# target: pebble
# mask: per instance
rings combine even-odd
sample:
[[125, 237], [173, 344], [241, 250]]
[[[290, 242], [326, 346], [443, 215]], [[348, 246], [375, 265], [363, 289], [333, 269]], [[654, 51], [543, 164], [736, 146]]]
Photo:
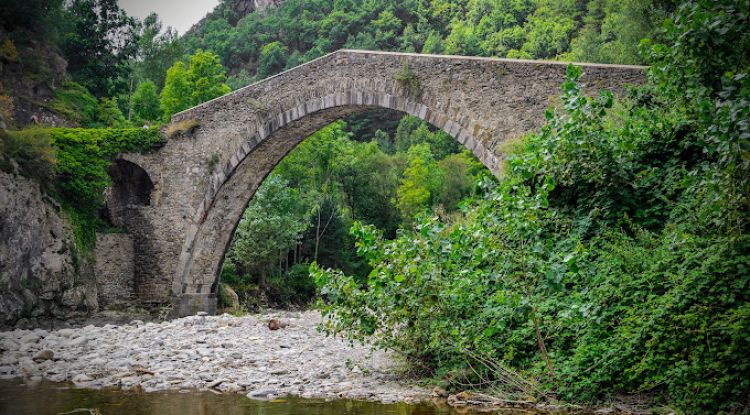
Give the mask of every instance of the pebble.
[[[66, 328], [51, 332], [22, 330], [0, 332], [0, 344], [5, 351], [0, 356], [0, 379], [19, 377], [36, 377], [56, 382], [72, 382], [80, 387], [95, 388], [117, 387], [151, 392], [165, 390], [209, 390], [225, 393], [242, 393], [253, 399], [271, 399], [284, 396], [330, 399], [340, 398], [374, 400], [385, 402], [407, 401], [415, 402], [429, 398], [430, 391], [407, 382], [399, 382], [399, 364], [392, 355], [382, 351], [373, 351], [367, 344], [352, 344], [339, 338], [330, 337], [317, 331], [322, 316], [314, 310], [300, 313], [275, 312], [241, 317], [235, 317], [227, 314], [219, 316], [194, 316], [157, 323], [146, 323], [136, 320], [124, 325], [88, 326], [76, 329]], [[267, 322], [272, 319], [286, 322], [285, 327], [270, 331]]]

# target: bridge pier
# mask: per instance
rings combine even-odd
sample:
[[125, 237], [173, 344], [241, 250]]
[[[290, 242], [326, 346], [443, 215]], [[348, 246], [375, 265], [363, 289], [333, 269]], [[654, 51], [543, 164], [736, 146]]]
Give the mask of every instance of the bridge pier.
[[170, 317], [173, 318], [177, 318], [195, 315], [199, 312], [205, 312], [210, 315], [216, 314], [217, 308], [217, 297], [215, 293], [202, 293], [198, 294], [180, 294], [172, 298], [172, 305], [173, 305]]

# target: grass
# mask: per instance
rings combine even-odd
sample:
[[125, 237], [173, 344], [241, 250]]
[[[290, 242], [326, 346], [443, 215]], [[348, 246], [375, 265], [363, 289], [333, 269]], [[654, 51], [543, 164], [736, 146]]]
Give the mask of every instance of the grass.
[[200, 127], [200, 121], [193, 119], [188, 119], [173, 123], [166, 127], [165, 134], [168, 139], [172, 139], [182, 135], [194, 133], [195, 130]]
[[419, 94], [420, 88], [420, 84], [419, 80], [416, 75], [411, 69], [407, 60], [405, 58], [403, 61], [402, 68], [396, 73], [394, 77], [397, 83], [401, 86], [407, 91], [408, 95], [414, 96]]

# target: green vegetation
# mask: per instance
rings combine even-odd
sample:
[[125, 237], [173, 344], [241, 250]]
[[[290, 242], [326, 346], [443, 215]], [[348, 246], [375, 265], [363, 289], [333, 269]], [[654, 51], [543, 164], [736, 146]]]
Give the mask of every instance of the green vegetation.
[[68, 62], [68, 70], [74, 78], [97, 96], [114, 95], [118, 89], [124, 89], [128, 75], [127, 61], [135, 57], [137, 52], [138, 22], [120, 9], [115, 0], [73, 0], [62, 9], [62, 18], [57, 29], [62, 33], [60, 45]]
[[410, 68], [407, 60], [403, 60], [403, 65], [399, 72], [395, 74], [395, 79], [399, 85], [407, 91], [409, 95], [414, 96], [418, 95], [420, 87], [419, 80], [414, 73]]
[[79, 84], [71, 81], [68, 81], [54, 91], [54, 98], [50, 105], [50, 109], [54, 110], [79, 125], [87, 127], [95, 127], [98, 121], [98, 101], [86, 88]]
[[152, 81], [145, 81], [139, 84], [132, 97], [132, 109], [135, 120], [152, 121], [159, 120], [161, 117], [161, 110], [159, 97], [157, 93], [157, 87]]
[[56, 162], [55, 153], [47, 136], [43, 134], [28, 133], [24, 134], [9, 134], [4, 131], [0, 131], [0, 171], [11, 173], [18, 173], [26, 177], [34, 179], [43, 186], [48, 186], [51, 182]]
[[226, 73], [220, 62], [218, 56], [210, 52], [199, 51], [190, 57], [190, 63], [188, 67], [182, 62], [177, 62], [168, 70], [164, 88], [161, 93], [161, 102], [164, 118], [169, 121], [171, 115], [216, 97], [230, 92], [230, 88], [225, 84], [226, 78]]
[[[587, 60], [615, 63], [647, 63], [649, 58], [638, 54], [637, 45], [642, 37], [659, 35], [652, 30], [675, 7], [671, 1], [555, 0], [489, 1], [434, 0], [427, 2], [391, 0], [381, 2], [313, 0], [288, 0], [261, 13], [235, 14], [237, 0], [223, 0], [201, 23], [181, 38], [169, 27], [164, 28], [157, 15], [151, 14], [141, 21], [125, 14], [115, 0], [78, 0], [67, 2], [32, 2], [6, 7], [0, 14], [0, 21], [8, 34], [1, 41], [0, 55], [8, 62], [17, 62], [23, 66], [24, 77], [45, 80], [56, 98], [48, 107], [82, 127], [126, 127], [133, 123], [167, 121], [175, 113], [284, 70], [343, 47], [350, 48], [508, 57]], [[41, 41], [60, 52], [67, 61], [70, 78], [60, 86], [54, 78], [56, 56], [39, 57], [33, 53]], [[419, 92], [419, 81], [406, 65], [397, 80], [413, 95]], [[155, 117], [153, 91], [158, 94], [162, 117]], [[107, 114], [100, 118], [96, 108], [100, 103]], [[118, 107], [127, 124], [112, 109]]]
[[433, 208], [447, 216], [455, 212], [460, 200], [474, 193], [476, 181], [490, 175], [477, 160], [467, 152], [461, 153], [454, 140], [442, 132], [433, 131], [423, 122], [413, 117], [404, 117], [398, 125], [394, 144], [388, 134], [380, 130], [375, 134], [382, 139], [368, 142], [356, 142], [343, 121], [336, 122], [313, 134], [288, 155], [264, 182], [252, 200], [237, 229], [222, 272], [222, 281], [229, 283], [238, 293], [248, 309], [257, 308], [259, 296], [265, 298], [270, 305], [308, 304], [315, 294], [315, 286], [307, 271], [310, 261], [342, 269], [364, 280], [370, 268], [357, 256], [354, 241], [347, 231], [355, 220], [372, 223], [393, 237], [400, 227], [411, 226], [413, 214], [428, 211]]
[[747, 413], [750, 372], [746, 354], [750, 347], [750, 234], [750, 179], [750, 105], [749, 48], [750, 3], [743, 1], [684, 3], [665, 27], [666, 44], [645, 44], [654, 64], [648, 85], [636, 89], [616, 104], [610, 94], [586, 98], [577, 84], [581, 69], [569, 67], [560, 110], [547, 112], [548, 122], [541, 132], [524, 138], [508, 158], [503, 180], [450, 222], [428, 217], [418, 219], [414, 229], [389, 240], [375, 227], [356, 222], [352, 229], [359, 252], [373, 268], [366, 280], [317, 265], [311, 269], [327, 301], [322, 303], [328, 332], [345, 333], [355, 339], [374, 338], [379, 345], [405, 354], [416, 373], [438, 376], [456, 385], [479, 384], [504, 394], [525, 394], [534, 389], [541, 400], [555, 393], [564, 400], [586, 402], [621, 393], [646, 393], [687, 413]]

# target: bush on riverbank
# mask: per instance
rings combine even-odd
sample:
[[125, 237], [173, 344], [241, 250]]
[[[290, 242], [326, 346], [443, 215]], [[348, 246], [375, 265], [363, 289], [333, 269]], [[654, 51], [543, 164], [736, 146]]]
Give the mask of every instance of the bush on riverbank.
[[749, 1], [696, 2], [683, 5], [666, 30], [671, 46], [655, 45], [649, 48], [655, 62], [648, 86], [637, 88], [615, 106], [612, 97], [584, 98], [577, 83], [581, 70], [569, 67], [561, 110], [548, 112], [548, 123], [539, 134], [529, 136], [508, 156], [504, 181], [466, 211], [463, 218], [449, 225], [424, 217], [412, 232], [402, 232], [391, 242], [373, 227], [357, 224], [352, 229], [360, 253], [373, 267], [365, 286], [339, 272], [313, 267], [313, 274], [328, 302], [323, 305], [327, 330], [361, 338], [374, 336], [380, 346], [403, 352], [418, 372], [442, 376], [457, 385], [493, 381], [510, 391], [522, 389], [490, 367], [488, 361], [500, 362], [569, 400], [585, 402], [618, 393], [652, 393], [692, 413], [742, 412], [749, 410], [750, 366], [746, 358], [750, 345], [750, 179], [750, 64]]

